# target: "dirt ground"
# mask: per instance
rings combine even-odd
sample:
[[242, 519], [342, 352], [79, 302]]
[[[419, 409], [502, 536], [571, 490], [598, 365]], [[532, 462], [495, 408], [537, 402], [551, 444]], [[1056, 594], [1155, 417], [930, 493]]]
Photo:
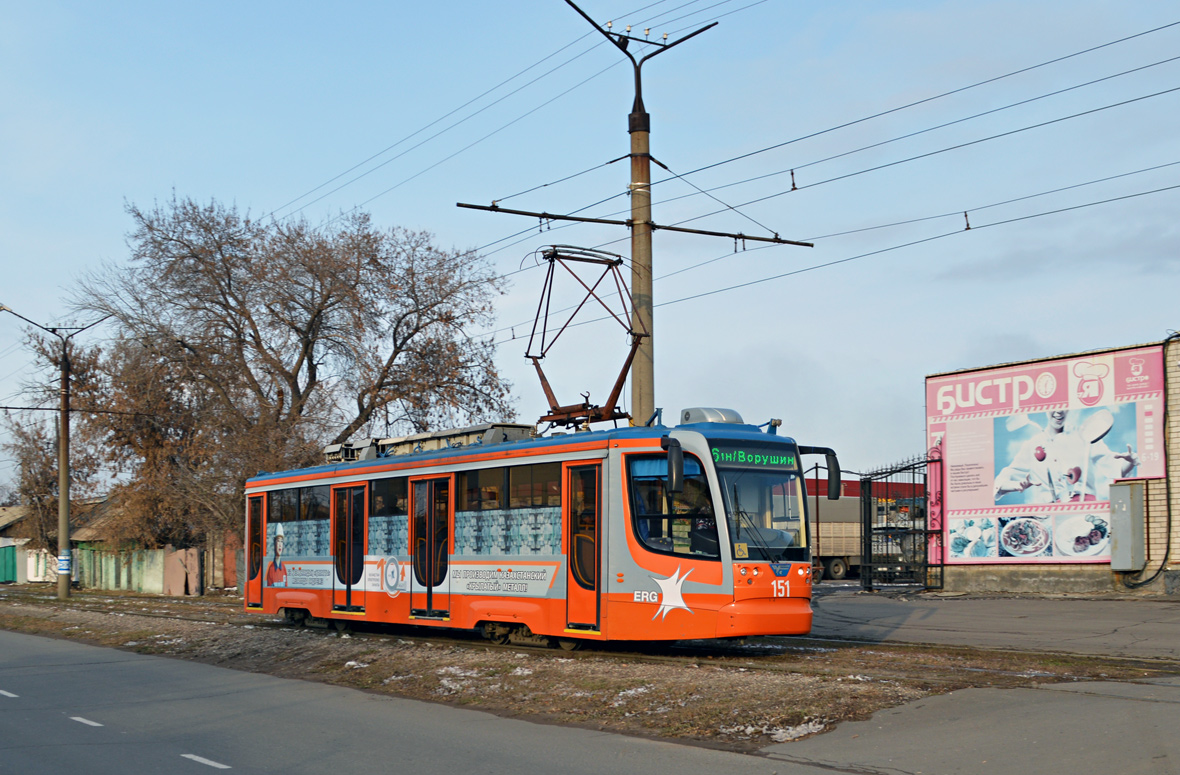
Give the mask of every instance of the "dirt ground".
[[809, 638], [759, 638], [740, 643], [642, 647], [636, 644], [579, 652], [516, 646], [496, 646], [468, 632], [441, 639], [419, 628], [371, 628], [350, 632], [285, 626], [280, 618], [245, 614], [240, 597], [171, 598], [123, 593], [75, 591], [69, 601], [57, 601], [54, 586], [0, 586], [0, 628], [297, 679], [319, 681], [408, 698], [446, 703], [529, 720], [575, 725], [743, 751], [824, 732], [842, 721], [867, 718], [874, 712], [935, 694], [972, 686], [1028, 686], [1036, 683], [1141, 677], [1171, 669], [1123, 661], [925, 646], [832, 642]]

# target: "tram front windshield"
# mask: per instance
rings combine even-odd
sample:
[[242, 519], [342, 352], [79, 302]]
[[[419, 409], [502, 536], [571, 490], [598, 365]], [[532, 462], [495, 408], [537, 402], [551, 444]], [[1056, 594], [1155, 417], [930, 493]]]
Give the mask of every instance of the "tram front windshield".
[[795, 446], [783, 443], [737, 442], [729, 440], [713, 440], [710, 445], [724, 500], [727, 527], [735, 560], [772, 561], [809, 561], [805, 512], [805, 497]]

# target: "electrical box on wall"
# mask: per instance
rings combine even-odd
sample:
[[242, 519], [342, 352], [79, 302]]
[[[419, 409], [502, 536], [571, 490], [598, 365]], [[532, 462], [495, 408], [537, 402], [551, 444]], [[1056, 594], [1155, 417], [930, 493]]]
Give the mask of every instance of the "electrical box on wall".
[[1146, 481], [1125, 481], [1112, 483], [1110, 488], [1111, 571], [1141, 571], [1146, 565], [1145, 547], [1145, 513]]

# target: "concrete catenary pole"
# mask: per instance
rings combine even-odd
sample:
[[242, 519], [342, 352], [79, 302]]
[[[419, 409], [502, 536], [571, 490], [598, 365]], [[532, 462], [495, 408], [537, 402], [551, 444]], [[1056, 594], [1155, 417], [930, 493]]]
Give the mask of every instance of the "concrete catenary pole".
[[640, 74], [640, 69], [635, 67], [635, 99], [629, 121], [631, 160], [631, 181], [630, 185], [632, 233], [631, 238], [633, 313], [633, 331], [645, 331], [650, 335], [641, 342], [631, 369], [632, 385], [631, 410], [632, 421], [638, 424], [646, 422], [655, 410], [654, 367], [654, 332], [652, 284], [652, 235], [650, 139], [650, 117], [643, 107]]
[[[632, 261], [633, 330], [649, 334], [642, 341], [631, 368], [632, 398], [630, 412], [633, 424], [645, 424], [655, 412], [654, 383], [654, 333], [652, 285], [652, 241], [650, 127], [650, 117], [643, 105], [641, 74], [642, 65], [651, 58], [717, 25], [713, 22], [671, 43], [667, 42], [667, 35], [656, 41], [643, 38], [632, 37], [630, 25], [624, 33], [613, 32], [611, 22], [607, 22], [605, 29], [597, 24], [571, 0], [565, 1], [631, 61], [634, 70], [635, 96], [629, 120], [631, 171], [629, 189], [631, 197]], [[652, 52], [638, 59], [627, 50], [632, 41], [654, 47]]]

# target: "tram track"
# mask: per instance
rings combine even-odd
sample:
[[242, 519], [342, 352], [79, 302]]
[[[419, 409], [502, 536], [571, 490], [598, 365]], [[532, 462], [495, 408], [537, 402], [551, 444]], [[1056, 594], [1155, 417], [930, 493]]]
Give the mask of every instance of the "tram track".
[[745, 641], [687, 641], [670, 644], [591, 643], [579, 651], [491, 642], [475, 631], [434, 631], [424, 627], [355, 623], [347, 632], [292, 626], [279, 617], [245, 613], [235, 598], [168, 599], [140, 594], [80, 592], [63, 602], [37, 589], [0, 586], [0, 627], [167, 657], [192, 660], [295, 679], [322, 681], [405, 698], [454, 703], [495, 713], [752, 750], [769, 735], [814, 722], [827, 726], [930, 695], [973, 686], [1007, 687], [1078, 681], [1143, 679], [1180, 673], [1180, 666], [1161, 661], [1107, 659], [805, 636], [751, 638]]
[[[988, 649], [930, 644], [892, 643], [826, 637], [790, 636], [790, 644], [771, 642], [773, 635], [751, 639], [643, 644], [639, 651], [634, 643], [623, 644], [583, 642], [582, 648], [572, 652], [530, 643], [496, 643], [471, 630], [436, 632], [424, 628], [352, 622], [346, 631], [336, 633], [324, 619], [320, 628], [328, 635], [346, 634], [355, 641], [393, 642], [507, 653], [525, 650], [532, 655], [569, 660], [608, 659], [674, 668], [711, 668], [741, 672], [800, 673], [799, 656], [834, 648], [863, 650], [866, 657], [876, 656], [884, 648], [893, 653], [907, 653], [919, 657], [934, 650], [963, 657], [976, 656], [983, 652], [1037, 658], [1045, 657], [1045, 653], [1016, 649]], [[242, 612], [233, 605], [222, 606], [221, 617], [188, 616], [173, 612], [134, 610], [113, 610], [109, 605], [66, 603], [65, 608], [92, 613], [264, 630], [289, 631], [299, 628], [280, 618], [269, 619]], [[934, 675], [927, 670], [890, 670], [864, 665], [856, 675], [882, 681], [920, 681], [945, 686], [960, 686], [963, 678]], [[960, 665], [957, 670], [983, 676], [994, 675], [1016, 680], [1051, 677], [1065, 681], [1090, 680], [1093, 676]], [[1180, 673], [1180, 663], [1173, 660], [1108, 656], [1101, 661], [1121, 664], [1128, 668], [1166, 675]], [[842, 670], [818, 668], [810, 664], [805, 673], [837, 677], [843, 674]], [[1062, 658], [1088, 658], [1061, 652]]]
[[[1066, 659], [1118, 664], [1169, 674], [1180, 673], [1180, 661], [1163, 658], [1111, 656], [1094, 657], [1064, 651], [1051, 653], [1013, 648], [987, 648], [929, 643], [890, 643], [862, 639], [806, 636], [763, 636], [747, 639], [642, 644], [643, 650], [636, 650], [636, 642], [612, 643], [581, 642], [581, 648], [574, 651], [557, 650], [535, 644], [521, 643], [498, 644], [470, 630], [434, 631], [421, 627], [360, 622], [350, 622], [347, 632], [354, 640], [401, 640], [416, 643], [507, 652], [523, 649], [538, 655], [550, 654], [557, 658], [612, 658], [682, 667], [688, 666], [788, 672], [798, 669], [797, 661], [786, 667], [767, 661], [833, 649], [863, 650], [865, 656], [877, 656], [886, 648], [892, 656], [899, 653], [919, 657], [932, 651], [965, 658], [986, 654], [1031, 658], [1056, 657]], [[6, 591], [0, 598], [26, 604], [103, 614], [260, 629], [291, 630], [295, 627], [280, 617], [269, 618], [243, 611], [239, 600], [229, 598], [222, 602], [215, 598], [168, 598], [168, 605], [197, 606], [209, 611], [202, 615], [187, 615], [173, 611], [145, 610], [143, 600], [161, 601], [155, 596], [89, 595], [91, 601], [101, 597], [102, 602], [82, 602], [76, 597], [64, 602], [47, 595]], [[1029, 672], [965, 666], [957, 668], [966, 672], [992, 673], [1014, 677], [1029, 677]], [[865, 669], [896, 680], [911, 677], [908, 672]], [[1058, 678], [1077, 680], [1083, 676], [1054, 674]], [[938, 680], [926, 674], [924, 680]]]

